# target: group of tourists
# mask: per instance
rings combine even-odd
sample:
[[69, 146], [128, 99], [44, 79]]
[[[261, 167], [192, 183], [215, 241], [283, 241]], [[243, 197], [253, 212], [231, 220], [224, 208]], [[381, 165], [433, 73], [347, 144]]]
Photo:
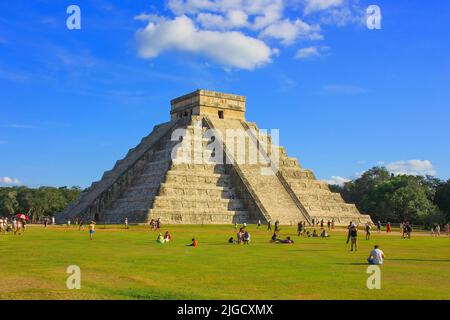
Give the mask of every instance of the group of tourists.
[[[321, 229], [324, 229], [325, 225], [325, 223], [324, 219], [318, 220], [320, 219], [313, 218], [312, 221], [312, 226], [315, 227], [319, 227], [319, 225]], [[329, 220], [327, 220], [326, 225], [329, 231], [335, 228], [335, 220], [333, 219]], [[304, 223], [306, 223], [305, 221]]]
[[[84, 230], [85, 223], [85, 219], [84, 221], [83, 217], [76, 217], [73, 221], [75, 226], [78, 226], [78, 230]], [[66, 227], [70, 228], [72, 224], [72, 222], [70, 218], [68, 218], [66, 222]]]
[[[280, 225], [279, 221], [277, 219], [274, 224], [274, 231], [276, 232], [280, 231], [279, 225]], [[267, 224], [267, 231], [272, 231], [272, 223], [270, 219]], [[258, 221], [258, 229], [261, 224], [261, 221]]]
[[401, 226], [402, 237], [405, 239], [409, 239], [411, 238], [412, 228], [411, 224], [407, 221], [406, 221], [402, 223], [401, 224], [402, 228]]
[[160, 232], [157, 238], [156, 243], [161, 244], [167, 243], [172, 241], [172, 236], [169, 231], [166, 231], [164, 235], [164, 237]]
[[43, 218], [42, 222], [45, 228], [50, 224], [55, 225], [56, 225], [56, 221], [55, 216], [53, 216], [50, 218], [47, 216]]
[[250, 244], [251, 238], [250, 234], [246, 229], [247, 225], [245, 222], [242, 227], [239, 230], [236, 235], [236, 239], [235, 239], [232, 237], [229, 238], [228, 243], [237, 244]]
[[450, 224], [448, 223], [442, 227], [440, 226], [442, 225], [438, 224], [432, 225], [431, 230], [431, 235], [434, 236], [439, 236], [441, 235], [441, 231], [445, 232], [448, 235], [446, 236], [450, 236]]
[[20, 214], [13, 218], [11, 220], [6, 217], [0, 217], [0, 233], [3, 234], [11, 233], [15, 235], [20, 235], [26, 230], [27, 222], [28, 219], [23, 215]]
[[278, 231], [274, 231], [274, 232], [269, 242], [272, 243], [290, 244], [292, 244], [295, 242], [289, 237], [291, 236], [288, 236], [284, 239], [279, 238], [277, 232]]
[[152, 231], [160, 231], [161, 227], [162, 227], [161, 218], [157, 218], [159, 219], [151, 219], [150, 223], [149, 224]]

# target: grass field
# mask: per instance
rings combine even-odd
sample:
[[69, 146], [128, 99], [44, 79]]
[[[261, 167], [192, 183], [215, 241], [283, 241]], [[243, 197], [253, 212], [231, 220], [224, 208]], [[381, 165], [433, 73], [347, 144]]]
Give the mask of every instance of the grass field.
[[[233, 226], [171, 226], [163, 228], [170, 230], [174, 237], [174, 243], [162, 245], [155, 244], [156, 233], [143, 226], [133, 226], [127, 230], [120, 226], [108, 226], [105, 230], [98, 224], [94, 241], [89, 241], [88, 230], [80, 231], [76, 228], [30, 226], [22, 236], [0, 235], [0, 299], [450, 299], [450, 237], [432, 237], [427, 234], [414, 233], [411, 240], [402, 239], [397, 230], [390, 235], [373, 233], [372, 240], [364, 241], [364, 231], [359, 231], [359, 251], [351, 252], [345, 242], [345, 230], [332, 231], [329, 239], [309, 238], [297, 238], [294, 227], [283, 227], [280, 236], [292, 235], [295, 241], [294, 245], [272, 244], [268, 243], [271, 234], [264, 229], [256, 230], [256, 226], [247, 226], [253, 238], [250, 246], [228, 244], [227, 239], [236, 234]], [[387, 258], [382, 268], [382, 290], [369, 290], [366, 286], [367, 272], [366, 258], [374, 244], [379, 244]], [[81, 290], [68, 290], [66, 286], [66, 268], [70, 265], [78, 265], [81, 269]], [[194, 235], [199, 241], [199, 247], [195, 248], [185, 246]]]

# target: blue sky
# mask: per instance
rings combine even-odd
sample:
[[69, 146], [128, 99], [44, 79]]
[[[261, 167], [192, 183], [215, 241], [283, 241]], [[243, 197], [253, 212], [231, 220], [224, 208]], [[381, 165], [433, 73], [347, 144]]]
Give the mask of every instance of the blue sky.
[[[450, 2], [403, 0], [387, 1], [315, 0], [207, 1], [82, 0], [62, 1], [40, 0], [29, 1], [18, 0], [0, 2], [0, 185], [22, 184], [35, 187], [41, 185], [86, 187], [96, 180], [156, 125], [169, 120], [170, 99], [201, 88], [247, 95], [247, 119], [266, 129], [280, 128], [280, 143], [305, 167], [313, 170], [318, 178], [339, 182], [348, 179], [377, 164], [384, 164], [397, 173], [433, 174], [444, 179], [450, 178], [450, 141], [449, 136], [450, 104]], [[365, 9], [372, 4], [380, 6], [382, 17], [381, 30], [369, 30], [365, 24]], [[67, 30], [67, 6], [77, 4], [81, 10], [81, 30]]]

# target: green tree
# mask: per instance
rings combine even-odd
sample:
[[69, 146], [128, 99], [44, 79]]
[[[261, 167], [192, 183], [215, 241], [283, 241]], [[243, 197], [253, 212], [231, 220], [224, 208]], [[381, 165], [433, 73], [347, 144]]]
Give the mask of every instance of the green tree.
[[450, 180], [447, 181], [447, 182], [440, 184], [437, 188], [434, 200], [435, 203], [439, 208], [445, 215], [445, 219], [446, 219], [448, 223], [450, 220]]
[[17, 191], [11, 188], [4, 188], [0, 190], [0, 216], [9, 216], [14, 214], [17, 210], [19, 206], [18, 202], [17, 201]]

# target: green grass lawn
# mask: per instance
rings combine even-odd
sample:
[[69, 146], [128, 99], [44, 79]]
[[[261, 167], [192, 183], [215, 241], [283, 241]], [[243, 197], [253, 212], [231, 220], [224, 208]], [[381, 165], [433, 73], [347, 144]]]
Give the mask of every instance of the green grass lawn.
[[[351, 252], [345, 242], [345, 230], [332, 231], [330, 239], [298, 238], [295, 234], [295, 227], [282, 227], [281, 236], [291, 235], [295, 241], [294, 245], [272, 244], [268, 242], [271, 234], [264, 229], [256, 230], [256, 226], [247, 226], [253, 238], [250, 246], [228, 244], [227, 239], [236, 234], [233, 226], [167, 226], [174, 238], [173, 243], [162, 245], [155, 244], [156, 233], [143, 226], [133, 226], [127, 230], [120, 226], [108, 226], [105, 230], [98, 224], [94, 241], [89, 241], [88, 230], [80, 231], [76, 228], [31, 226], [22, 236], [0, 235], [0, 299], [450, 299], [450, 237], [434, 237], [424, 234], [413, 233], [413, 239], [403, 240], [397, 230], [390, 235], [373, 233], [372, 240], [365, 242], [363, 230], [359, 232], [359, 251]], [[369, 290], [366, 286], [367, 275], [365, 261], [374, 244], [379, 244], [387, 258], [382, 269], [382, 290]], [[81, 290], [68, 290], [66, 286], [66, 268], [70, 265], [78, 265], [81, 269]], [[194, 235], [199, 241], [199, 247], [195, 248], [185, 246]]]

